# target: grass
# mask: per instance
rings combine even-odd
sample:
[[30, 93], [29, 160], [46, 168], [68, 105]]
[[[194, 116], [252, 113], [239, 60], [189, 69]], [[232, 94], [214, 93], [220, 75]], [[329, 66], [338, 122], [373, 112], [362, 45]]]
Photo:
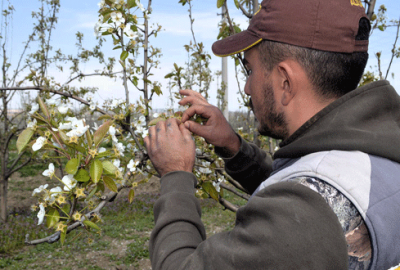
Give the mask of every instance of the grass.
[[[77, 229], [69, 234], [63, 247], [60, 243], [48, 244], [43, 244], [35, 246], [24, 246], [25, 234], [30, 233], [30, 240], [44, 237], [53, 232], [44, 230], [42, 226], [36, 226], [36, 216], [27, 211], [22, 211], [11, 216], [8, 224], [0, 224], [0, 269], [112, 269], [150, 269], [148, 246], [151, 231], [154, 225], [153, 212], [153, 206], [159, 194], [138, 194], [132, 204], [128, 203], [127, 198], [120, 198], [103, 209], [102, 214], [101, 235], [87, 235], [83, 229]], [[234, 225], [235, 214], [229, 211], [223, 211], [222, 206], [210, 199], [201, 200], [202, 210], [202, 219], [205, 225], [208, 236], [218, 232], [231, 229]], [[224, 197], [238, 205], [243, 205], [244, 201], [226, 192]], [[91, 243], [87, 241], [91, 238]]]

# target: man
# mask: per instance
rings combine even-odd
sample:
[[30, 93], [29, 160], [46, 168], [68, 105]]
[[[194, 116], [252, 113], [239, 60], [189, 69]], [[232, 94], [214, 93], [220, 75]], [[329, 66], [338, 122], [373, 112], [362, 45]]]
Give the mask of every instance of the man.
[[[204, 98], [189, 89], [180, 91], [185, 97], [180, 101], [180, 105], [191, 104], [182, 116], [182, 124], [172, 118], [151, 128], [145, 142], [151, 160], [161, 176], [161, 196], [154, 206], [155, 225], [150, 242], [150, 254], [154, 269], [387, 269], [400, 263], [400, 180], [400, 98], [387, 81], [381, 81], [356, 89], [365, 67], [368, 56], [367, 51], [370, 25], [359, 0], [303, 0], [264, 0], [259, 11], [252, 19], [246, 31], [214, 43], [213, 53], [222, 56], [243, 52], [248, 76], [244, 91], [251, 97], [253, 111], [259, 122], [259, 133], [283, 140], [272, 161], [257, 147], [242, 140], [232, 129], [217, 108], [208, 104]], [[190, 132], [200, 135], [216, 147], [216, 152], [225, 159], [226, 171], [253, 195], [247, 204], [238, 210], [234, 230], [206, 238], [198, 201], [194, 195], [195, 178], [192, 173], [195, 157], [195, 146]], [[200, 125], [188, 119], [195, 114], [208, 118], [206, 124]]]

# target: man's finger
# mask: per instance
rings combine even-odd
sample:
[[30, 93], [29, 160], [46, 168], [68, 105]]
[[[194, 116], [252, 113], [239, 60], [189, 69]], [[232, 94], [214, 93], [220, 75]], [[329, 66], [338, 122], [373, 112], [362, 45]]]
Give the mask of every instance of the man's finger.
[[186, 96], [192, 96], [204, 101], [207, 102], [207, 101], [200, 93], [189, 89], [184, 89], [186, 90], [180, 90], [179, 93]]
[[208, 106], [207, 106], [195, 104], [190, 107], [183, 113], [181, 121], [184, 123], [184, 122], [188, 120], [195, 114], [201, 115], [202, 117], [207, 118], [207, 119], [211, 117], [210, 110], [208, 110], [206, 109], [210, 107]]
[[147, 150], [149, 150], [150, 144], [150, 140], [149, 136], [146, 136], [144, 139], [144, 143]]
[[185, 128], [191, 132], [199, 136], [203, 137], [207, 137], [208, 132], [209, 128], [193, 121], [186, 121], [184, 124]]
[[193, 105], [196, 104], [208, 105], [209, 103], [206, 101], [202, 99], [200, 99], [194, 96], [188, 96], [177, 102], [182, 106], [187, 105], [188, 103]]
[[186, 140], [192, 140], [192, 136], [190, 130], [186, 128], [185, 124], [181, 124], [180, 123], [179, 128], [181, 132], [181, 133]]
[[173, 129], [171, 130], [176, 129], [177, 129], [179, 124], [180, 124], [180, 121], [178, 119], [174, 118], [170, 118], [166, 120], [166, 127], [167, 131]]

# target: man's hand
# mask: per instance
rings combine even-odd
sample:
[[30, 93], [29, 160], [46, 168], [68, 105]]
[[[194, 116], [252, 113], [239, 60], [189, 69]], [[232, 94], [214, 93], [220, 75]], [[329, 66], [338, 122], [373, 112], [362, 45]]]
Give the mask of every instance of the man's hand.
[[195, 144], [188, 129], [176, 119], [171, 118], [165, 121], [159, 121], [156, 125], [149, 128], [149, 134], [144, 140], [149, 156], [157, 172], [162, 176], [169, 172], [176, 171], [183, 171], [192, 172], [195, 160]]
[[[181, 105], [191, 104], [192, 106], [185, 111], [182, 116], [182, 122], [188, 130], [204, 138], [209, 143], [215, 146], [223, 148], [232, 156], [238, 152], [240, 148], [240, 140], [237, 136], [232, 128], [218, 108], [209, 104], [206, 99], [197, 92], [190, 90], [180, 90], [179, 93], [186, 96], [178, 103]], [[204, 118], [208, 119], [206, 123], [202, 125], [192, 121], [187, 121], [195, 114], [199, 115]]]

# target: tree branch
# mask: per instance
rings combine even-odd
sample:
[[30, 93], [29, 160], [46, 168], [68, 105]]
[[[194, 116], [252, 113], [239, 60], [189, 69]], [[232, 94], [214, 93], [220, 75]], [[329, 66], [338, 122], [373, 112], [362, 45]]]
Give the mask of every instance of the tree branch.
[[[83, 216], [82, 217], [80, 221], [77, 221], [67, 227], [67, 233], [69, 233], [77, 228], [81, 226], [85, 226], [83, 224], [84, 219], [90, 220], [90, 218], [92, 218], [94, 214], [99, 214], [100, 210], [109, 202], [115, 199], [115, 197], [119, 194], [114, 192], [111, 192], [106, 195], [101, 197], [102, 200], [96, 208]], [[25, 244], [28, 245], [35, 245], [47, 242], [51, 244], [57, 242], [60, 238], [60, 234], [61, 234], [58, 230], [57, 232], [47, 237], [30, 241], [29, 239], [29, 235], [28, 233], [25, 237]], [[118, 187], [118, 191], [129, 187], [123, 186]]]
[[396, 46], [398, 39], [399, 35], [400, 23], [400, 18], [399, 21], [397, 25], [397, 31], [395, 41], [393, 45], [392, 52], [392, 54], [390, 62], [388, 67], [387, 70], [385, 77], [385, 79], [387, 79], [392, 63], [394, 58], [396, 54]]
[[237, 2], [239, 5], [239, 7], [242, 12], [247, 18], [251, 19], [253, 16], [253, 14], [249, 13], [243, 6], [240, 2], [241, 1], [237, 1]]
[[221, 187], [229, 191], [242, 198], [246, 200], [249, 200], [250, 196], [248, 194], [244, 194], [237, 191], [233, 188], [223, 183], [220, 183], [220, 187]]
[[222, 198], [219, 198], [219, 203], [225, 207], [226, 208], [232, 211], [233, 212], [237, 212], [238, 208], [238, 207], [226, 200]]

